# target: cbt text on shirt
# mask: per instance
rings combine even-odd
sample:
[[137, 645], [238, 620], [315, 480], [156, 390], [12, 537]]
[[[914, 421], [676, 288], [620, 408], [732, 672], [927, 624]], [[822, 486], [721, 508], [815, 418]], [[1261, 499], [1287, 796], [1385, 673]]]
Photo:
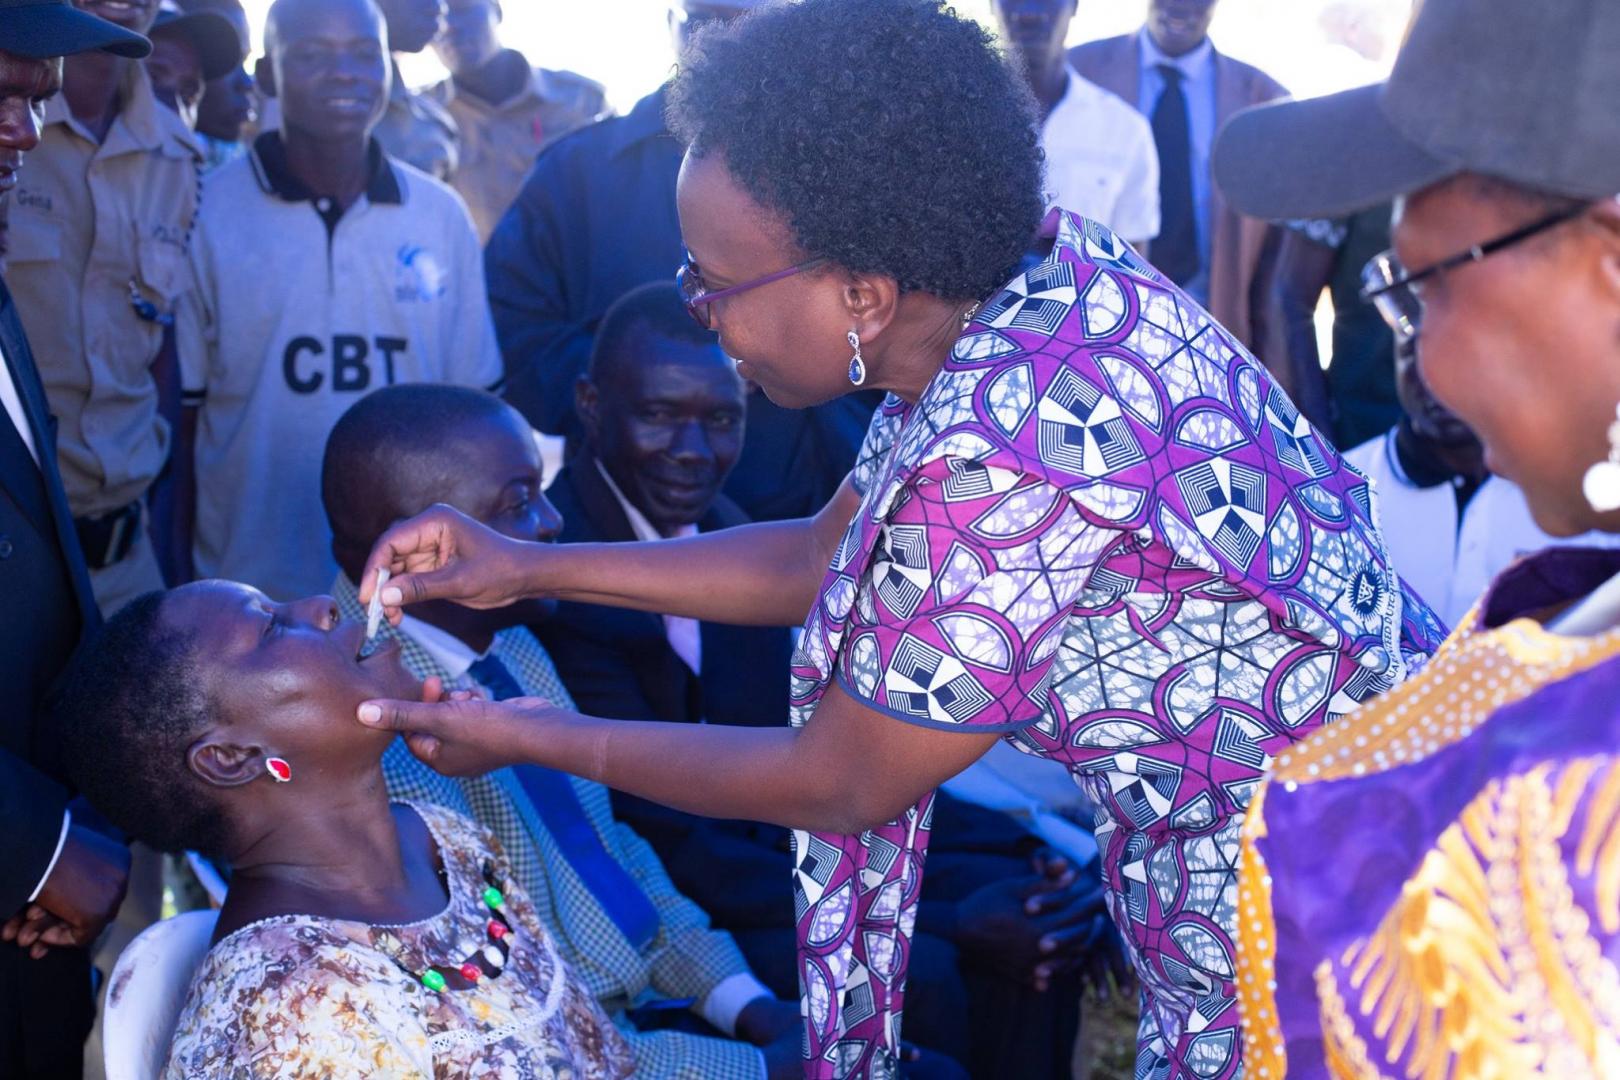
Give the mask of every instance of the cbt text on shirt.
[[368, 190], [347, 212], [315, 197], [288, 172], [278, 133], [261, 135], [251, 154], [218, 169], [208, 181], [192, 247], [199, 284], [198, 310], [187, 313], [181, 339], [188, 403], [198, 406], [196, 564], [198, 575], [251, 582], [279, 600], [326, 591], [336, 572], [320, 492], [320, 469], [327, 436], [340, 416], [369, 391], [399, 382], [447, 382], [497, 390], [503, 367], [488, 310], [481, 255], [467, 211], [451, 189], [372, 148]]

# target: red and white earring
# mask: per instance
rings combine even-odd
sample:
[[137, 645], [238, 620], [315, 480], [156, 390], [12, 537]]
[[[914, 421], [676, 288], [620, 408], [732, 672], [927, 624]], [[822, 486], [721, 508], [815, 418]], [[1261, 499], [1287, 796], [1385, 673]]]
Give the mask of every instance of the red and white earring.
[[1583, 480], [1583, 492], [1589, 503], [1596, 512], [1605, 513], [1620, 509], [1620, 406], [1617, 406], [1617, 415], [1607, 432], [1610, 449], [1607, 459], [1596, 463], [1587, 470]]
[[266, 770], [277, 783], [286, 783], [292, 780], [292, 771], [289, 763], [284, 759], [277, 757], [268, 757], [265, 762]]

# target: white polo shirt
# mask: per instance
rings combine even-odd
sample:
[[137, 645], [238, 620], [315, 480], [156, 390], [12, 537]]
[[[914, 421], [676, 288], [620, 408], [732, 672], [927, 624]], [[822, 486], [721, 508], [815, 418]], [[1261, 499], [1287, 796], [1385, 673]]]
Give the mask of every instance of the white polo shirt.
[[252, 152], [210, 174], [191, 247], [199, 285], [198, 308], [182, 317], [187, 403], [200, 408], [196, 451], [198, 500], [194, 555], [198, 575], [246, 581], [282, 600], [325, 591], [337, 572], [320, 495], [320, 470], [327, 436], [342, 414], [369, 391], [395, 383], [440, 381], [498, 390], [503, 369], [487, 302], [480, 248], [466, 208], [448, 187], [372, 148], [372, 172], [365, 194], [344, 213], [310, 193], [288, 170], [279, 133], [261, 135]]
[[1381, 523], [1393, 569], [1425, 600], [1447, 626], [1454, 628], [1497, 576], [1520, 557], [1559, 545], [1615, 547], [1620, 537], [1592, 532], [1576, 538], [1556, 538], [1542, 531], [1534, 521], [1522, 490], [1507, 478], [1489, 476], [1467, 502], [1459, 518], [1454, 485], [1444, 482], [1420, 488], [1400, 466], [1393, 430], [1344, 454], [1346, 460], [1373, 481], [1379, 500]]
[[1042, 144], [1046, 157], [1048, 203], [1102, 223], [1123, 238], [1135, 242], [1151, 239], [1160, 231], [1159, 168], [1152, 130], [1148, 120], [1120, 97], [1067, 70], [1067, 89], [1042, 126]]

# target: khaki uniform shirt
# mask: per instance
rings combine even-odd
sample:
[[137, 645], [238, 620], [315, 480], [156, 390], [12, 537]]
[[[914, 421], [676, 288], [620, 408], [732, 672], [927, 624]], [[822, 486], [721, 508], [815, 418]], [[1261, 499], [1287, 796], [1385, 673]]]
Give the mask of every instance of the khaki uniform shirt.
[[396, 66], [393, 75], [387, 109], [372, 134], [391, 158], [409, 164], [436, 179], [448, 183], [457, 171], [459, 158], [457, 127], [449, 112], [427, 92], [410, 90], [404, 83]]
[[536, 68], [525, 90], [495, 105], [457, 88], [450, 78], [425, 91], [449, 111], [460, 131], [460, 164], [450, 183], [466, 202], [482, 242], [486, 241], [522, 187], [538, 152], [552, 141], [595, 120], [613, 115], [600, 84], [571, 72]]
[[129, 63], [120, 112], [100, 145], [71, 115], [62, 97], [49, 101], [40, 146], [30, 154], [13, 199], [7, 279], [28, 334], [59, 429], [58, 456], [67, 496], [75, 516], [95, 516], [114, 511], [143, 496], [163, 467], [169, 452], [170, 428], [158, 412], [158, 389], [149, 370], [178, 302], [193, 286], [186, 248], [199, 200], [200, 149], [177, 115], [157, 102], [142, 64]]

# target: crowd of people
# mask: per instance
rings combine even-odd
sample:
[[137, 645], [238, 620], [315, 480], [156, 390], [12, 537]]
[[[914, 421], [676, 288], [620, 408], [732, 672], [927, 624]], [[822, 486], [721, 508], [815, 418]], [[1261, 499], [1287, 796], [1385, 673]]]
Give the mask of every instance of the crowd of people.
[[[14, 613], [0, 622], [0, 804], [10, 837], [0, 877], [0, 1076], [389, 1076], [739, 1080], [1071, 1076], [1085, 1001], [1123, 994], [1138, 1004], [1137, 1077], [1620, 1075], [1620, 658], [1620, 369], [1613, 352], [1620, 293], [1620, 11], [1604, 0], [1421, 0], [1389, 81], [1307, 102], [1209, 40], [1216, 0], [1152, 0], [1139, 32], [1067, 47], [1079, 0], [994, 0], [995, 32], [934, 0], [671, 0], [671, 77], [622, 117], [586, 76], [538, 67], [502, 41], [500, 0], [274, 0], [254, 65], [240, 0], [0, 0], [0, 586]], [[209, 945], [178, 1013], [154, 1020], [152, 1064], [111, 1061], [126, 945], [177, 908], [212, 909]], [[431, 48], [449, 77], [410, 88], [398, 59]], [[1324, 293], [1334, 311], [1329, 356], [1314, 323]]]

